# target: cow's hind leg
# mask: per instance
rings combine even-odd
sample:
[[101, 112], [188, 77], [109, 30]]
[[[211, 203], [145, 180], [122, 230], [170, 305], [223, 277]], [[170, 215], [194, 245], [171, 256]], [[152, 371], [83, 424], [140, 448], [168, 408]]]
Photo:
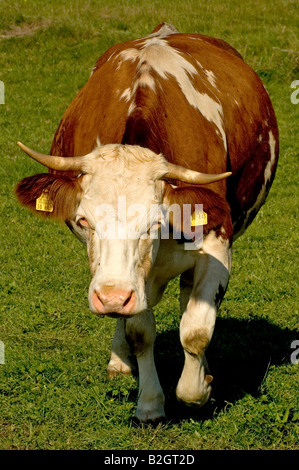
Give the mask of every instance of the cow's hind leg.
[[[183, 276], [181, 284], [182, 289], [181, 300], [181, 306], [185, 307], [180, 326], [180, 335], [181, 343], [184, 349], [185, 359], [184, 367], [176, 389], [177, 398], [192, 406], [202, 406], [208, 401], [211, 391], [212, 376], [207, 371], [207, 365], [204, 353], [212, 337], [216, 318], [217, 309], [223, 296], [228, 282], [230, 269], [230, 249], [228, 240], [216, 236], [213, 231], [206, 238], [202, 248], [199, 253], [195, 267], [192, 288], [187, 274]], [[187, 294], [191, 295], [187, 299]]]
[[138, 421], [142, 423], [147, 422], [158, 422], [165, 417], [164, 406], [165, 398], [160, 384], [155, 365], [154, 358], [154, 343], [156, 335], [155, 319], [151, 308], [127, 320], [126, 321], [126, 335], [128, 342], [132, 345], [132, 349], [137, 359], [139, 375], [139, 395], [137, 409], [135, 415]]

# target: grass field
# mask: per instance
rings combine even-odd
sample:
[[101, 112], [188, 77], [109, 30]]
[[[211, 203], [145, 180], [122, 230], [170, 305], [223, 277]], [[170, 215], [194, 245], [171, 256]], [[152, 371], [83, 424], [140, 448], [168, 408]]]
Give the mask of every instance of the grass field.
[[[203, 1], [188, 0], [133, 1], [1, 0], [0, 5], [0, 80], [5, 84], [5, 104], [0, 104], [0, 159], [1, 265], [0, 340], [5, 344], [5, 364], [0, 364], [0, 449], [129, 449], [133, 450], [270, 449], [298, 449], [298, 403], [299, 365], [291, 363], [292, 341], [299, 340], [298, 317], [298, 226], [296, 218], [298, 207], [298, 147], [299, 105], [291, 103], [292, 81], [299, 80], [298, 35], [299, 3], [293, 0]], [[181, 370], [183, 355], [179, 340], [178, 279], [171, 283], [156, 311], [158, 330], [156, 349], [158, 370], [168, 402], [167, 411], [169, 422], [156, 428], [135, 428], [130, 421], [136, 406], [138, 385], [136, 377], [120, 377], [111, 382], [105, 378], [115, 320], [99, 319], [89, 311], [87, 297], [90, 275], [85, 250], [64, 225], [54, 224], [39, 220], [17, 204], [12, 190], [19, 179], [41, 171], [39, 165], [23, 155], [15, 144], [19, 140], [40, 151], [48, 152], [55, 131], [66, 107], [86, 81], [97, 58], [112, 44], [148, 34], [161, 21], [172, 22], [180, 31], [202, 33], [224, 39], [237, 49], [262, 78], [276, 110], [280, 132], [280, 159], [275, 180], [267, 201], [250, 228], [234, 245], [232, 277], [218, 317], [214, 336], [207, 355], [215, 381], [212, 398], [207, 406], [197, 411], [179, 406], [175, 399], [175, 386]]]

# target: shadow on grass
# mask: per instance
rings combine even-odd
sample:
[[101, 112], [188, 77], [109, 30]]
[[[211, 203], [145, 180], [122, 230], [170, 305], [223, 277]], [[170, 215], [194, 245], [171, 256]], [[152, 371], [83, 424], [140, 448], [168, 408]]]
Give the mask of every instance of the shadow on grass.
[[298, 335], [297, 331], [284, 330], [263, 320], [258, 319], [242, 321], [235, 319], [217, 319], [214, 335], [206, 354], [211, 373], [214, 377], [212, 395], [209, 403], [202, 408], [196, 410], [185, 406], [177, 402], [175, 395], [175, 389], [183, 367], [184, 360], [183, 351], [180, 343], [178, 330], [172, 330], [158, 335], [156, 342], [156, 361], [158, 372], [166, 398], [166, 414], [169, 421], [176, 422], [190, 418], [201, 420], [210, 418], [215, 415], [247, 394], [254, 396], [259, 396], [261, 386], [270, 366], [290, 363], [291, 343]]

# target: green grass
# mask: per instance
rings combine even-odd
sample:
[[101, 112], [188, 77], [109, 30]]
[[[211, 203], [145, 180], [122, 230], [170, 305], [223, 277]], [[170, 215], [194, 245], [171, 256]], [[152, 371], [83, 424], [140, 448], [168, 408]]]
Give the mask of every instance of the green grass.
[[[236, 449], [298, 449], [298, 365], [290, 363], [291, 341], [299, 339], [297, 289], [298, 226], [296, 222], [298, 195], [298, 106], [291, 103], [291, 82], [299, 78], [298, 61], [298, 2], [290, 0], [256, 1], [241, 2], [236, 0], [203, 2], [193, 0], [135, 1], [24, 1], [3, 0], [0, 4], [0, 80], [4, 81], [6, 104], [0, 106], [0, 160], [1, 267], [0, 339], [5, 345], [5, 364], [0, 366], [0, 449], [155, 449], [159, 450]], [[138, 385], [136, 377], [121, 377], [111, 381], [105, 379], [115, 321], [111, 319], [99, 319], [88, 310], [87, 293], [90, 277], [85, 250], [64, 226], [39, 220], [17, 205], [12, 189], [20, 178], [40, 171], [39, 165], [23, 155], [15, 146], [18, 139], [37, 149], [48, 152], [53, 135], [68, 104], [86, 81], [97, 58], [112, 44], [147, 34], [161, 21], [171, 22], [183, 32], [197, 32], [223, 38], [239, 50], [249, 64], [259, 73], [271, 96], [277, 115], [280, 131], [280, 159], [276, 177], [267, 202], [249, 229], [234, 245], [232, 277], [220, 311], [208, 356], [215, 382], [212, 400], [199, 412], [177, 405], [174, 394], [183, 359], [179, 338], [178, 279], [171, 283], [156, 311], [158, 330], [156, 349], [158, 368], [167, 399], [168, 423], [155, 428], [135, 429], [130, 420], [136, 407]]]

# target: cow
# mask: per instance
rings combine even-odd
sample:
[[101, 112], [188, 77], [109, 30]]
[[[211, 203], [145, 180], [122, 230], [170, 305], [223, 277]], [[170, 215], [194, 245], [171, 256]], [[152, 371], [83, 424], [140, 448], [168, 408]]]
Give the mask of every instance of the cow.
[[[184, 353], [184, 366], [176, 388], [176, 398], [189, 406], [203, 406], [210, 398], [212, 377], [204, 354], [213, 335], [217, 312], [226, 290], [230, 274], [232, 244], [250, 224], [265, 200], [275, 175], [279, 150], [278, 129], [275, 114], [268, 94], [258, 76], [235, 49], [222, 40], [199, 34], [180, 33], [171, 25], [162, 22], [148, 36], [112, 46], [98, 59], [87, 82], [75, 97], [65, 112], [54, 137], [49, 155], [40, 153], [19, 142], [20, 147], [31, 157], [49, 169], [47, 173], [37, 174], [23, 179], [17, 184], [16, 194], [20, 202], [35, 213], [65, 222], [78, 238], [86, 245], [92, 277], [88, 294], [90, 310], [96, 314], [117, 318], [107, 377], [132, 373], [131, 352], [136, 356], [139, 376], [139, 396], [135, 416], [140, 423], [154, 423], [165, 419], [165, 398], [155, 366], [154, 349], [156, 330], [153, 308], [159, 301], [169, 281], [180, 275], [180, 340]], [[182, 213], [186, 205], [190, 209], [189, 216]], [[140, 207], [144, 209], [142, 217], [136, 216]]]

